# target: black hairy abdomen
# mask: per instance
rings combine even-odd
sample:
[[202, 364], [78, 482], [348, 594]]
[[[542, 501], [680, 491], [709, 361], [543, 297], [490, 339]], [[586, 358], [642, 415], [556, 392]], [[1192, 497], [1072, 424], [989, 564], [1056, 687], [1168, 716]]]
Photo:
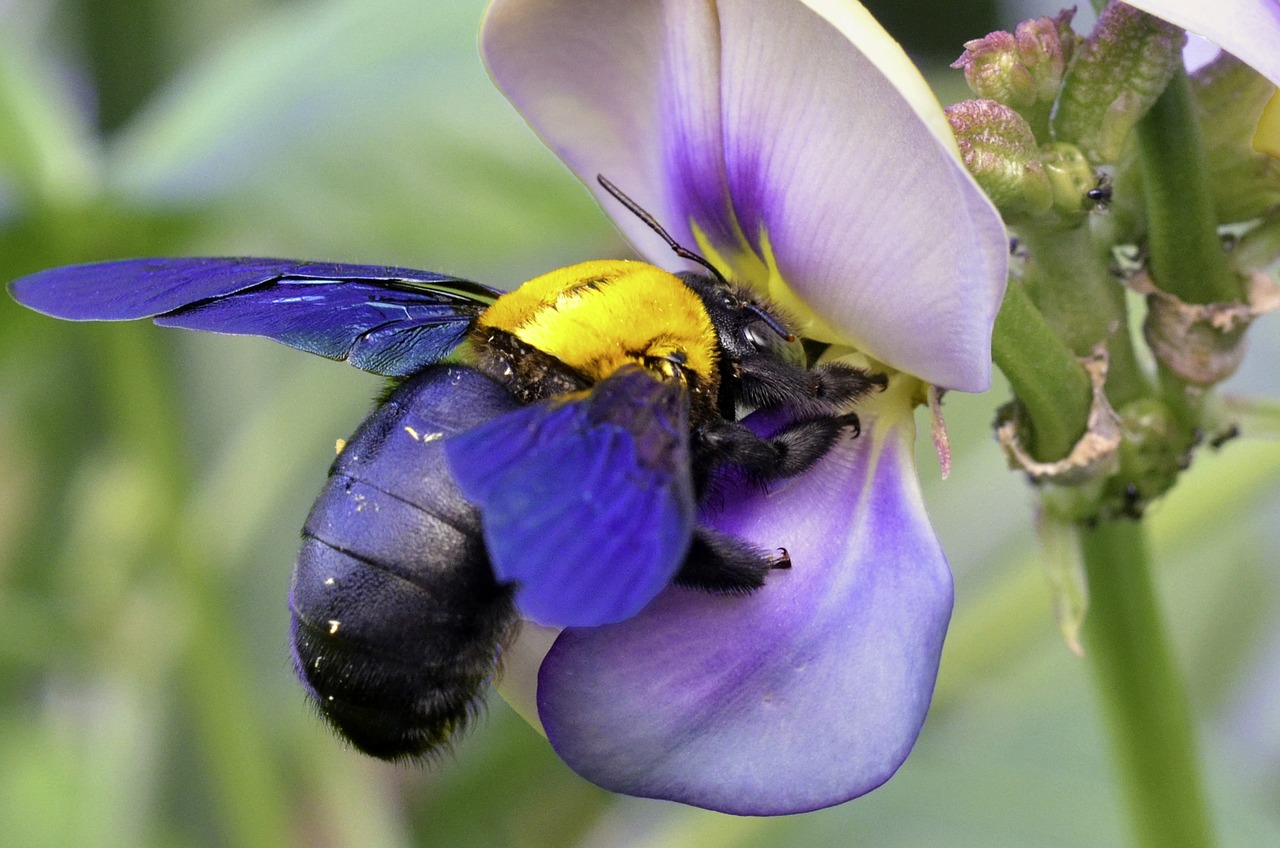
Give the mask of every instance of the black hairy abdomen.
[[408, 379], [367, 419], [340, 454], [306, 524], [290, 591], [295, 668], [320, 710], [342, 735], [367, 754], [388, 759], [423, 755], [440, 746], [467, 722], [487, 681], [493, 676], [501, 643], [515, 620], [511, 588], [497, 585], [486, 554], [477, 511], [462, 498], [448, 471], [441, 446], [444, 439], [517, 407], [507, 390], [471, 368], [434, 365]]

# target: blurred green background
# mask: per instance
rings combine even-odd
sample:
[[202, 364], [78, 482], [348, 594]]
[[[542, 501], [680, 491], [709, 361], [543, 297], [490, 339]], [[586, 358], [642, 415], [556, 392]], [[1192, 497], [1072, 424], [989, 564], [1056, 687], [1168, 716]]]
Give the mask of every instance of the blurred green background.
[[[931, 512], [957, 575], [957, 607], [932, 714], [914, 754], [894, 780], [868, 797], [827, 812], [772, 820], [736, 819], [664, 803], [614, 797], [581, 781], [495, 696], [482, 723], [434, 768], [391, 767], [347, 751], [309, 710], [289, 668], [286, 594], [299, 529], [331, 459], [335, 439], [353, 431], [381, 386], [373, 376], [263, 342], [127, 325], [68, 324], [40, 317], [0, 296], [0, 844], [7, 846], [700, 846], [1123, 846], [1127, 832], [1087, 668], [1058, 637], [1033, 538], [1031, 500], [1020, 479], [1006, 470], [987, 426], [1006, 389], [947, 399], [956, 465], [944, 484], [927, 443], [918, 456]], [[310, 2], [137, 0], [0, 0], [0, 281], [60, 263], [151, 254], [260, 254], [426, 267], [509, 286], [557, 265], [626, 251], [582, 188], [533, 137], [487, 80], [474, 49], [481, 1], [314, 0]], [[1188, 678], [1224, 845], [1280, 845], [1280, 445], [1273, 432], [1203, 455], [1181, 486], [1151, 514], [1159, 586]], [[890, 26], [925, 63], [946, 99], [960, 96], [960, 73], [945, 70], [963, 41], [1053, 6], [957, 1], [933, 15], [934, 3], [884, 3]], [[1248, 361], [1230, 390], [1280, 398], [1280, 318], [1259, 324]]]

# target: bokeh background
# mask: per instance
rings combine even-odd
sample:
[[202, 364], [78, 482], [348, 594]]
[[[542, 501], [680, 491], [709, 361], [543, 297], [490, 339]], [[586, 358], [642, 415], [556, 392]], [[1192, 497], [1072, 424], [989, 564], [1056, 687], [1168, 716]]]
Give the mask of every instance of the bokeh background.
[[[331, 461], [335, 439], [354, 430], [380, 388], [378, 378], [264, 342], [129, 325], [65, 324], [27, 312], [0, 295], [0, 844], [7, 846], [636, 846], [1124, 846], [1126, 827], [1087, 664], [1068, 652], [1057, 632], [1034, 540], [1030, 494], [993, 445], [988, 424], [1008, 390], [947, 399], [956, 466], [943, 484], [928, 443], [918, 456], [928, 504], [957, 576], [957, 606], [932, 713], [913, 755], [893, 781], [864, 799], [825, 812], [770, 820], [733, 818], [663, 803], [615, 797], [578, 779], [499, 698], [455, 752], [430, 768], [386, 766], [346, 750], [309, 710], [289, 668], [285, 598], [299, 528]], [[424, 267], [509, 286], [563, 263], [627, 252], [585, 191], [541, 146], [487, 80], [474, 47], [481, 0], [0, 0], [0, 281], [55, 264], [152, 254], [261, 254]], [[1199, 458], [1182, 485], [1151, 513], [1159, 587], [1198, 718], [1216, 821], [1225, 845], [1277, 846], [1280, 832], [1280, 441], [1264, 427]], [[963, 96], [961, 74], [946, 68], [967, 40], [1055, 6], [974, 1], [871, 3], [923, 64], [945, 102]], [[1240, 394], [1280, 399], [1280, 316], [1259, 324], [1248, 361], [1229, 389]]]

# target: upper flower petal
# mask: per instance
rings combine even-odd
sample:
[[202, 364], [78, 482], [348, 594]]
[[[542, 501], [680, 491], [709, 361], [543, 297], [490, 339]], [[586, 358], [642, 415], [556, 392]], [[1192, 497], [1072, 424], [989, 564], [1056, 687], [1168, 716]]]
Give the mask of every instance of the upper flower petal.
[[1217, 0], [1213, 3], [1202, 0], [1126, 0], [1131, 5], [1183, 28], [1212, 42], [1252, 67], [1280, 87], [1280, 4], [1273, 0]]
[[538, 685], [538, 709], [549, 740], [568, 765], [601, 787], [628, 794], [676, 800], [726, 812], [758, 815], [800, 812], [839, 803], [871, 790], [889, 778], [906, 757], [923, 722], [931, 696], [952, 601], [952, 584], [946, 562], [922, 508], [912, 457], [914, 427], [902, 385], [877, 398], [861, 437], [841, 444], [810, 472], [763, 493], [748, 486], [729, 493], [715, 527], [765, 547], [786, 546], [794, 568], [772, 574], [765, 589], [747, 597], [716, 596], [677, 588], [668, 589], [636, 617], [616, 625], [564, 631], [543, 662]]
[[[494, 0], [482, 30], [482, 49], [494, 79], [539, 134], [598, 193], [593, 177], [602, 172], [653, 214], [681, 243], [698, 245], [799, 314], [807, 335], [852, 345], [893, 366], [945, 387], [982, 391], [990, 379], [990, 331], [1003, 293], [1007, 244], [1000, 218], [959, 162], [938, 105], [901, 50], [857, 3], [832, 0], [745, 0], [724, 4], [655, 0]], [[643, 223], [621, 212], [618, 225], [643, 255], [669, 265], [670, 251]]]

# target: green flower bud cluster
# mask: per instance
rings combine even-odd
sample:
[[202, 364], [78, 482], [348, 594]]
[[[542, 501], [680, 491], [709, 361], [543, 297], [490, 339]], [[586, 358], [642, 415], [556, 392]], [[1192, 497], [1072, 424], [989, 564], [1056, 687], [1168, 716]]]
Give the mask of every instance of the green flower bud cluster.
[[965, 43], [965, 52], [951, 67], [964, 69], [966, 81], [977, 96], [1004, 104], [1020, 113], [1036, 133], [1041, 133], [1061, 87], [1064, 73], [1079, 40], [1069, 27], [1075, 10], [1070, 8], [1053, 18], [1045, 17], [1020, 23], [1013, 33], [998, 31]]
[[[1092, 32], [1084, 39], [1071, 31], [1072, 10], [968, 42], [958, 62], [975, 97], [948, 108], [947, 115], [966, 165], [1002, 213], [1016, 238], [1017, 254], [993, 350], [1015, 393], [1015, 409], [1000, 420], [998, 435], [1013, 465], [1071, 510], [1053, 509], [1056, 519], [1082, 523], [1141, 515], [1146, 504], [1172, 488], [1205, 433], [1223, 429], [1206, 411], [1206, 395], [1239, 364], [1245, 332], [1255, 317], [1280, 306], [1280, 290], [1256, 271], [1280, 259], [1280, 162], [1252, 147], [1262, 111], [1275, 89], [1268, 81], [1227, 55], [1187, 79], [1181, 54], [1187, 37], [1180, 28], [1114, 0], [1103, 9]], [[1146, 298], [1146, 322], [1130, 321], [1133, 292]], [[1218, 225], [1234, 224], [1232, 250], [1224, 251]], [[1140, 259], [1122, 272], [1115, 258], [1124, 252]]]
[[1050, 117], [1061, 92], [1065, 73], [1081, 40], [1070, 28], [1074, 10], [1020, 23], [1013, 33], [999, 31], [965, 43], [965, 52], [951, 67], [964, 69], [966, 80], [979, 99], [960, 102], [946, 110], [966, 164], [1010, 223], [1044, 217], [1063, 218], [1067, 227], [1080, 223], [1088, 209], [1082, 198], [1097, 181], [1086, 160], [1061, 146], [1044, 147], [1051, 142]]
[[1189, 465], [1195, 435], [1181, 428], [1172, 410], [1158, 398], [1144, 396], [1118, 410], [1122, 435], [1119, 451], [1119, 466], [1117, 472], [1107, 480], [1101, 511], [1104, 515], [1124, 515], [1140, 518], [1143, 507], [1173, 487], [1179, 473]]

